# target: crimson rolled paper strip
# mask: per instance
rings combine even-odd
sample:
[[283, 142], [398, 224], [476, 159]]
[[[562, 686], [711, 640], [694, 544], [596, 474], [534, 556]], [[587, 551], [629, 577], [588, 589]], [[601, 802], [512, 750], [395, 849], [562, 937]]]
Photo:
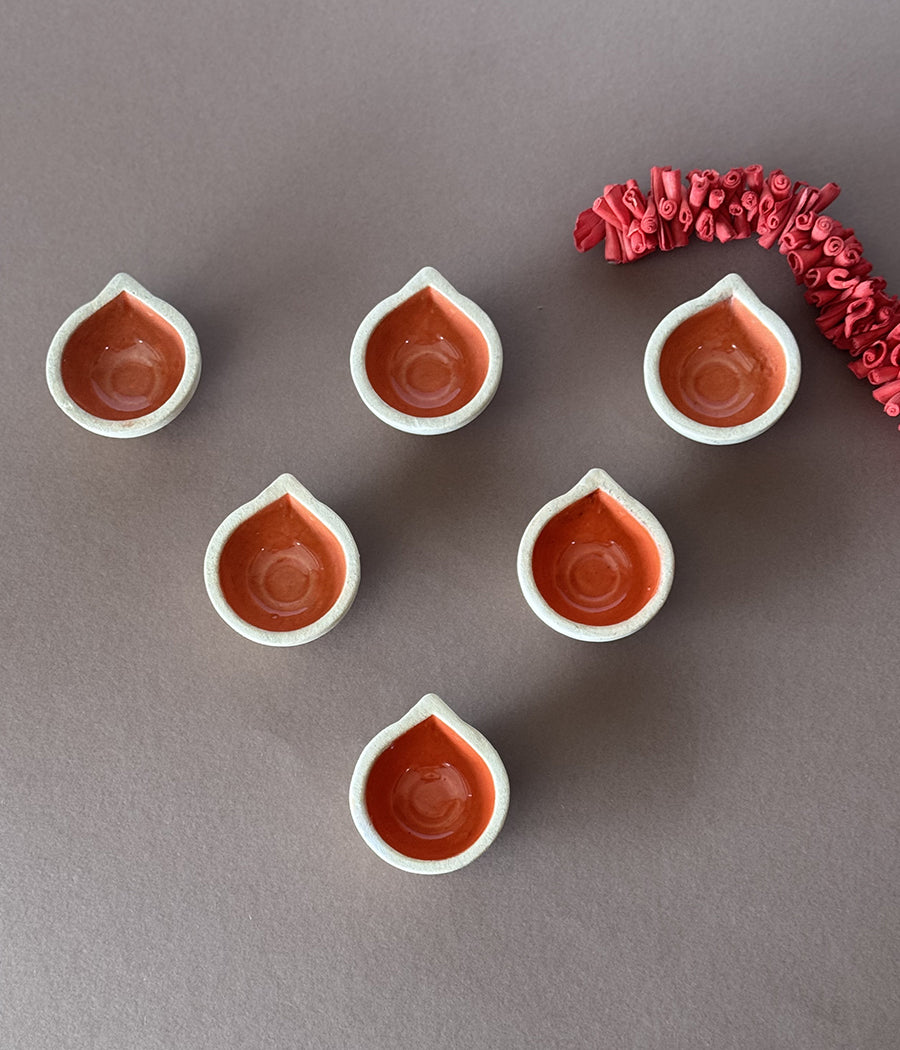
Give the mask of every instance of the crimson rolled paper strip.
[[832, 235], [835, 229], [839, 228], [839, 224], [833, 219], [824, 215], [818, 215], [811, 230], [811, 239], [814, 241], [823, 241], [828, 237]]
[[659, 200], [658, 211], [661, 218], [666, 221], [672, 221], [677, 218], [679, 206], [679, 203], [668, 198], [663, 198]]
[[835, 183], [829, 182], [815, 192], [812, 199], [811, 205], [811, 209], [817, 212], [821, 212], [833, 202], [841, 192], [839, 186]]
[[634, 219], [627, 233], [627, 242], [631, 250], [636, 257], [646, 254], [655, 249], [656, 245], [656, 239], [645, 233], [641, 227], [641, 223], [638, 219]]
[[624, 207], [619, 208], [621, 201], [617, 201], [607, 192], [612, 188], [608, 186], [603, 195], [594, 202], [593, 211], [607, 223], [608, 228], [613, 228], [621, 231], [627, 228], [630, 223], [631, 217]]
[[831, 268], [819, 266], [809, 268], [804, 275], [804, 283], [807, 288], [814, 289], [819, 288], [826, 285]]
[[680, 169], [673, 169], [670, 167], [665, 167], [660, 170], [663, 195], [667, 198], [676, 201], [680, 200], [682, 184]]
[[787, 260], [798, 284], [803, 282], [803, 274], [821, 260], [822, 252], [818, 246], [806, 248], [797, 248], [787, 252]]
[[641, 229], [648, 234], [657, 234], [659, 227], [659, 217], [656, 203], [652, 196], [647, 200], [647, 207], [643, 216], [640, 221]]
[[823, 262], [821, 269], [825, 275], [825, 282], [828, 286], [837, 290], [845, 290], [850, 288], [854, 288], [858, 285], [860, 280], [859, 276], [853, 273], [851, 269], [834, 266], [829, 266]]
[[625, 258], [620, 231], [613, 225], [607, 223], [605, 241], [605, 256], [608, 262], [621, 263], [626, 260]]
[[647, 203], [635, 179], [629, 179], [622, 195], [622, 201], [631, 213], [634, 218], [641, 219], [646, 211]]
[[[809, 249], [812, 243], [807, 232], [799, 230], [796, 227], [783, 234], [779, 241], [779, 252], [785, 255], [794, 250], [805, 250]], [[821, 255], [821, 250], [819, 246], [812, 245], [817, 249]]]
[[747, 190], [759, 196], [764, 183], [764, 170], [761, 164], [752, 164], [744, 168]]
[[772, 194], [776, 201], [786, 200], [791, 194], [792, 182], [780, 169], [776, 169], [771, 172], [766, 180]]
[[765, 228], [760, 233], [759, 243], [762, 247], [767, 249], [776, 243], [781, 235], [788, 229], [788, 225], [793, 209], [791, 200], [787, 199], [782, 201], [776, 201], [775, 206], [765, 218]]
[[842, 251], [835, 258], [836, 264], [844, 266], [853, 266], [861, 260], [862, 254], [862, 245], [854, 235], [852, 230], [845, 232], [844, 242]]
[[836, 325], [842, 325], [849, 305], [852, 300], [842, 299], [835, 292], [835, 297], [826, 305], [821, 308], [815, 322], [818, 327], [822, 330], [829, 329]]
[[757, 231], [766, 229], [764, 223], [770, 212], [774, 210], [776, 204], [776, 200], [769, 187], [765, 185], [762, 192], [759, 197], [759, 202], [757, 222]]
[[729, 213], [731, 216], [735, 231], [735, 239], [747, 239], [751, 234], [752, 228], [746, 212], [739, 201], [734, 201], [729, 207]]
[[848, 365], [849, 370], [859, 379], [866, 379], [869, 373], [870, 369], [863, 363], [861, 359], [856, 359], [849, 362]]
[[739, 188], [743, 188], [745, 180], [745, 172], [743, 168], [731, 168], [722, 178], [722, 187], [728, 191], [734, 191]]
[[690, 206], [689, 201], [688, 191], [686, 187], [682, 187], [681, 202], [679, 209], [677, 223], [675, 229], [675, 238], [678, 246], [682, 246], [689, 243], [689, 238], [693, 225], [693, 212]]
[[900, 367], [888, 364], [870, 370], [867, 377], [869, 381], [872, 385], [880, 385], [900, 378]]
[[900, 395], [900, 379], [877, 387], [873, 391], [873, 395], [880, 403], [884, 404], [889, 400]]
[[816, 219], [816, 213], [812, 211], [807, 211], [798, 213], [794, 220], [793, 226], [795, 230], [807, 232], [811, 231]]
[[606, 222], [591, 209], [581, 212], [577, 220], [575, 230], [575, 243], [578, 251], [585, 252], [596, 246], [606, 235]]
[[900, 414], [900, 394], [898, 394], [886, 401], [883, 406], [884, 410], [890, 417], [895, 418]]
[[714, 239], [715, 233], [715, 219], [712, 210], [707, 207], [701, 210], [697, 216], [695, 222], [695, 231], [697, 236], [702, 240], [706, 242], [710, 242]]
[[705, 204], [710, 186], [709, 181], [703, 174], [698, 172], [691, 179], [691, 184], [689, 194], [689, 203], [692, 210], [696, 214]]
[[822, 310], [832, 304], [835, 300], [840, 298], [840, 293], [826, 286], [824, 288], [812, 290], [808, 289], [804, 290], [804, 297], [808, 304], [818, 310]]
[[790, 199], [790, 209], [786, 219], [784, 233], [790, 233], [793, 229], [797, 216], [810, 210], [811, 202], [817, 193], [816, 189], [805, 183], [797, 183], [793, 195]]
[[717, 240], [721, 243], [725, 243], [735, 238], [735, 228], [727, 216], [721, 212], [717, 212], [714, 217], [714, 233]]

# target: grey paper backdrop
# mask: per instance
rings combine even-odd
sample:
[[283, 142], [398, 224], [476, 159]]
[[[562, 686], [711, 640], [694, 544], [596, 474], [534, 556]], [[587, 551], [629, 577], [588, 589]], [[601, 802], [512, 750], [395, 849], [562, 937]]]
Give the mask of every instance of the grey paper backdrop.
[[[0, 1046], [13, 1049], [524, 1048], [887, 1050], [900, 1045], [897, 752], [900, 433], [821, 335], [782, 258], [750, 242], [692, 247], [616, 269], [571, 247], [573, 219], [611, 182], [648, 179], [651, 164], [722, 169], [757, 162], [814, 184], [837, 180], [844, 192], [828, 211], [859, 236], [890, 289], [900, 289], [897, 108], [900, 13], [895, 3], [488, 4], [279, 2], [38, 3], [4, 0], [0, 38], [0, 471], [2, 527], [0, 763]], [[503, 834], [475, 865], [444, 878], [415, 877], [384, 865], [355, 833], [345, 795], [361, 747], [431, 690], [492, 740], [508, 766], [513, 799]], [[611, 645], [584, 645], [550, 632], [528, 609], [515, 581], [515, 548], [532, 513], [595, 466], [604, 467], [663, 521], [677, 550], [676, 582], [666, 607], [644, 631]], [[794, 406], [769, 433], [741, 447], [706, 448], [671, 433], [649, 408], [640, 376], [643, 345], [659, 318], [735, 269], [796, 331], [805, 370]], [[219, 521], [288, 470], [345, 518], [361, 547], [363, 582], [351, 614], [328, 636], [300, 649], [270, 650], [240, 638], [216, 616], [202, 585], [202, 554]], [[365, 312], [428, 263], [489, 312], [504, 339], [505, 369], [497, 399], [475, 423], [450, 436], [423, 439], [393, 431], [367, 412], [349, 380], [348, 347]], [[121, 442], [83, 432], [53, 405], [43, 380], [44, 354], [57, 326], [122, 268], [181, 310], [197, 329], [204, 360], [200, 389], [184, 414], [157, 435]]]

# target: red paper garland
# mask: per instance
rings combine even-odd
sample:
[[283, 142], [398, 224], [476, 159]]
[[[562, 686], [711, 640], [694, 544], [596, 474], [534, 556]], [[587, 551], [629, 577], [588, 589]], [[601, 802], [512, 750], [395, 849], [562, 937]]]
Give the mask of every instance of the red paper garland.
[[850, 370], [873, 385], [873, 395], [890, 417], [900, 417], [900, 306], [896, 296], [885, 295], [886, 280], [872, 276], [859, 239], [823, 211], [841, 192], [834, 182], [818, 188], [791, 180], [778, 168], [764, 177], [761, 165], [730, 169], [725, 175], [711, 169], [689, 171], [686, 185], [678, 168], [651, 167], [649, 195], [645, 196], [635, 180], [608, 185], [590, 208], [578, 215], [574, 231], [575, 247], [582, 253], [605, 241], [606, 260], [615, 263], [631, 262], [657, 251], [668, 251], [688, 244], [692, 233], [706, 242], [745, 239], [754, 231], [765, 249], [778, 244], [808, 302], [818, 311], [817, 328], [838, 348], [851, 353]]

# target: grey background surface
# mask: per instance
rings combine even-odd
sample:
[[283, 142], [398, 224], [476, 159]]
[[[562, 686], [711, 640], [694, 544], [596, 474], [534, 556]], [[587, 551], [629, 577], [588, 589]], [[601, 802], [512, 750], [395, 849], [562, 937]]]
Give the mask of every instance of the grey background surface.
[[[648, 180], [651, 164], [724, 169], [754, 161], [809, 182], [843, 185], [829, 213], [856, 231], [891, 291], [900, 289], [897, 108], [900, 11], [895, 3], [515, 4], [260, 2], [3, 2], [0, 38], [0, 559], [0, 1046], [12, 1048], [552, 1048], [882, 1050], [900, 1046], [898, 610], [900, 434], [818, 331], [782, 257], [750, 242], [692, 247], [616, 269], [571, 247], [573, 219], [611, 181]], [[357, 836], [345, 801], [351, 770], [366, 741], [432, 690], [492, 740], [508, 766], [513, 800], [503, 834], [473, 866], [440, 879], [411, 876], [383, 864]], [[676, 582], [666, 607], [644, 631], [611, 645], [584, 645], [552, 633], [528, 610], [515, 579], [515, 549], [532, 513], [600, 465], [661, 518], [677, 550]], [[708, 449], [673, 434], [653, 413], [642, 390], [642, 347], [659, 318], [735, 269], [796, 331], [805, 369], [794, 406], [771, 432], [743, 446]], [[288, 470], [346, 519], [362, 550], [363, 582], [352, 612], [330, 635], [298, 650], [270, 650], [240, 638], [216, 616], [202, 586], [202, 554], [219, 521]], [[394, 432], [366, 411], [349, 380], [348, 347], [365, 312], [428, 263], [489, 312], [504, 339], [505, 371], [495, 402], [475, 423], [452, 435], [426, 439]], [[162, 432], [130, 442], [82, 432], [52, 404], [43, 377], [45, 351], [59, 323], [122, 268], [185, 313], [200, 337], [204, 375], [189, 409]]]

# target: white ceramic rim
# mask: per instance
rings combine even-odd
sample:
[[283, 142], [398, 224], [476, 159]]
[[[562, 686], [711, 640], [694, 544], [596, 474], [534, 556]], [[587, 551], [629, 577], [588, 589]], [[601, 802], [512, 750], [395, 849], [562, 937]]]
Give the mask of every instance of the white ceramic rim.
[[[591, 470], [568, 492], [547, 503], [532, 519], [526, 528], [519, 545], [517, 564], [519, 583], [525, 599], [538, 617], [557, 632], [578, 640], [596, 642], [612, 641], [628, 636], [645, 626], [656, 614], [667, 599], [674, 577], [674, 552], [669, 537], [656, 517], [612, 479], [606, 471], [596, 468]], [[571, 504], [598, 490], [604, 492], [621, 504], [650, 534], [658, 549], [660, 560], [660, 578], [656, 591], [646, 604], [633, 616], [616, 624], [601, 626], [582, 624], [564, 617], [550, 606], [539, 591], [533, 574], [533, 556], [535, 544], [542, 530], [551, 519]]]
[[[502, 346], [496, 327], [482, 308], [461, 294], [433, 267], [424, 267], [397, 292], [377, 304], [364, 318], [353, 339], [350, 358], [352, 379], [362, 400], [377, 417], [400, 431], [417, 434], [440, 434], [455, 431], [470, 422], [483, 412], [496, 393], [502, 370]], [[428, 287], [433, 288], [460, 309], [481, 331], [488, 349], [488, 369], [483, 383], [473, 398], [455, 412], [433, 417], [422, 417], [403, 413], [385, 402], [376, 392], [369, 379], [366, 368], [366, 353], [372, 333], [381, 320], [409, 298]]]
[[[469, 864], [488, 848], [503, 826], [509, 806], [509, 782], [505, 766], [493, 745], [479, 732], [456, 715], [454, 711], [433, 692], [424, 696], [406, 715], [377, 734], [362, 751], [352, 774], [349, 793], [350, 810], [357, 829], [366, 843], [378, 856], [395, 867], [417, 874], [442, 874], [457, 870]], [[407, 856], [388, 845], [375, 829], [365, 803], [365, 790], [369, 774], [377, 757], [400, 736], [432, 715], [436, 717], [462, 738], [484, 761], [492, 776], [495, 795], [493, 812], [485, 829], [476, 841], [462, 853], [441, 860], [423, 860]]]
[[[357, 546], [347, 525], [331, 508], [318, 500], [290, 473], [281, 475], [254, 499], [237, 508], [219, 525], [209, 542], [204, 560], [204, 579], [208, 595], [215, 609], [226, 623], [246, 638], [265, 645], [283, 647], [305, 644], [327, 633], [343, 618], [354, 601], [360, 583], [360, 560]], [[263, 508], [285, 495], [289, 495], [323, 523], [336, 537], [343, 551], [346, 563], [346, 573], [343, 587], [335, 603], [322, 617], [305, 627], [290, 631], [269, 631], [251, 624], [238, 615], [226, 600], [220, 583], [219, 568], [222, 551], [227, 540], [239, 525]]]
[[[195, 332], [184, 316], [167, 302], [153, 295], [127, 273], [121, 272], [114, 276], [94, 299], [75, 310], [60, 327], [51, 342], [46, 361], [46, 378], [52, 397], [65, 414], [87, 430], [104, 436], [126, 438], [142, 436], [157, 431], [179, 415], [193, 396], [200, 378], [201, 364], [199, 345]], [[123, 291], [132, 295], [175, 328], [184, 346], [184, 370], [176, 389], [165, 403], [151, 413], [128, 420], [108, 420], [89, 413], [74, 401], [66, 389], [61, 375], [61, 361], [68, 340], [80, 324]]]
[[[738, 274], [731, 273], [719, 281], [706, 293], [675, 308], [662, 319], [653, 332], [648, 342], [644, 359], [644, 383], [649, 400], [657, 414], [675, 431], [698, 442], [714, 445], [736, 444], [757, 436], [771, 427], [783, 414], [795, 396], [800, 381], [801, 365], [800, 354], [795, 337], [782, 318], [762, 302]], [[717, 427], [697, 422], [678, 410], [665, 394], [659, 373], [659, 363], [665, 342], [675, 329], [690, 316], [730, 297], [736, 298], [772, 332], [782, 349], [785, 363], [785, 377], [783, 387], [772, 405], [755, 419], [730, 427]]]

